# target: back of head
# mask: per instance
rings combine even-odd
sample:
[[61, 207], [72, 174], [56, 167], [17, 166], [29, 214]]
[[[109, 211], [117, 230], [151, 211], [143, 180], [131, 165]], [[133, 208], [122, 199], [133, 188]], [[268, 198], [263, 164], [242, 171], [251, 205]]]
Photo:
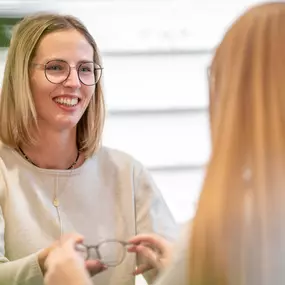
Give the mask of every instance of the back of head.
[[[82, 34], [93, 48], [94, 63], [100, 64], [99, 53], [95, 42], [93, 38], [81, 21], [74, 17], [67, 15], [62, 15], [54, 13], [38, 13], [26, 17], [14, 28], [6, 62], [2, 89], [0, 99], [0, 141], [11, 147], [16, 147], [22, 143], [29, 144], [33, 143], [35, 138], [32, 135], [30, 129], [37, 126], [37, 117], [30, 86], [30, 66], [39, 45], [44, 36], [54, 32], [74, 29]], [[102, 87], [100, 81], [96, 85], [95, 94], [92, 98], [91, 101], [79, 123], [77, 129], [79, 149], [89, 155], [97, 149], [100, 143], [102, 130], [104, 122], [104, 100], [102, 92]]]
[[285, 214], [285, 87], [284, 81], [285, 72], [285, 3], [269, 3], [254, 7], [241, 16], [231, 27], [216, 50], [210, 70], [210, 112], [212, 136], [212, 152], [192, 229], [190, 248], [190, 285], [210, 284], [215, 285], [241, 284], [256, 285], [284, 284], [285, 279], [285, 271], [283, 267], [285, 260], [285, 225], [283, 221]]

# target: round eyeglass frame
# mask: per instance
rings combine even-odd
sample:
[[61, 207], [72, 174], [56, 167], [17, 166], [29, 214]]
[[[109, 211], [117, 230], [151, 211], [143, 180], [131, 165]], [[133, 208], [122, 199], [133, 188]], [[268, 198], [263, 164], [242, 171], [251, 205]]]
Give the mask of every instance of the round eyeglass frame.
[[[76, 68], [78, 78], [81, 83], [86, 86], [93, 86], [97, 84], [101, 78], [102, 76], [103, 71], [103, 67], [93, 61], [83, 62], [81, 63], [77, 66], [70, 66], [70, 64], [64, 60], [57, 59], [53, 59], [45, 63], [46, 64], [33, 63], [33, 65], [40, 66], [42, 66], [44, 69], [44, 73], [46, 78], [50, 83], [55, 84], [61, 84], [67, 80], [69, 78], [71, 71], [72, 68]], [[54, 61], [57, 62], [61, 62], [65, 63], [69, 67], [69, 71], [65, 79], [59, 82], [54, 82], [50, 80], [47, 74], [47, 65]], [[96, 71], [100, 70], [100, 72], [97, 81], [95, 75], [95, 82], [92, 84], [87, 84], [83, 82], [79, 74], [79, 69], [81, 66], [82, 65], [88, 63], [93, 63], [94, 65], [94, 75]]]
[[[86, 254], [85, 260], [87, 260], [90, 258], [91, 254], [91, 249], [95, 249], [96, 253], [97, 257], [98, 255], [98, 260], [102, 262], [103, 264], [108, 266], [109, 267], [115, 267], [121, 264], [125, 258], [127, 250], [126, 251], [126, 246], [130, 245], [130, 243], [123, 241], [115, 239], [109, 239], [102, 241], [96, 245], [89, 245], [83, 244], [81, 243], [76, 245], [76, 250], [80, 252], [83, 246], [86, 251], [87, 255]], [[108, 243], [117, 243], [124, 247], [123, 255], [122, 256], [119, 261], [115, 263], [111, 263], [105, 262], [104, 261], [101, 254], [100, 253], [100, 248], [103, 244], [107, 244]]]

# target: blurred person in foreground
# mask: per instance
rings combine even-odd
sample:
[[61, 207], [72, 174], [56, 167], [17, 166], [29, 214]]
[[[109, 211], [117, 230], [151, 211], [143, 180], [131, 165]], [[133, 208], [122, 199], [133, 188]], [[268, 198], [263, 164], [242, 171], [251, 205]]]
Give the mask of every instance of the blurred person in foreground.
[[[90, 257], [82, 263], [91, 275], [101, 272], [93, 277], [94, 284], [135, 285], [135, 277], [131, 274], [137, 266], [145, 266], [144, 259], [134, 254], [123, 255], [126, 246], [122, 242], [140, 233], [156, 232], [171, 240], [176, 234], [176, 224], [161, 194], [147, 170], [135, 159], [124, 153], [101, 145], [105, 113], [104, 98], [102, 88], [102, 73], [103, 69], [96, 43], [86, 27], [77, 19], [71, 16], [41, 13], [25, 17], [14, 29], [8, 53], [0, 99], [0, 280], [0, 284], [42, 285], [46, 271], [45, 262], [64, 236], [71, 232], [80, 233], [88, 245], [97, 245], [97, 251], [91, 250], [86, 252]], [[144, 276], [150, 283], [155, 279], [156, 269], [148, 266]], [[96, 260], [100, 254], [104, 259], [104, 265]], [[110, 263], [106, 269], [106, 259]]]
[[[156, 285], [191, 285], [260, 285], [285, 284], [285, 227], [284, 223], [285, 211], [285, 86], [284, 82], [285, 70], [285, 3], [278, 2], [261, 4], [250, 9], [237, 19], [227, 32], [215, 52], [209, 72], [210, 94], [210, 118], [212, 138], [212, 152], [197, 209], [196, 215], [191, 224], [191, 229], [182, 239], [179, 246], [185, 249], [179, 251], [170, 264], [161, 273]], [[156, 236], [151, 245], [157, 245], [162, 253], [169, 248]], [[51, 274], [57, 274], [57, 269], [52, 267], [58, 257], [48, 260], [47, 267]], [[150, 236], [138, 236], [130, 241], [135, 244], [151, 240]], [[154, 260], [159, 260], [159, 256], [153, 257], [148, 251], [148, 256]], [[62, 285], [69, 284], [59, 277]], [[69, 251], [75, 251], [70, 246]], [[68, 263], [64, 264], [68, 268]]]

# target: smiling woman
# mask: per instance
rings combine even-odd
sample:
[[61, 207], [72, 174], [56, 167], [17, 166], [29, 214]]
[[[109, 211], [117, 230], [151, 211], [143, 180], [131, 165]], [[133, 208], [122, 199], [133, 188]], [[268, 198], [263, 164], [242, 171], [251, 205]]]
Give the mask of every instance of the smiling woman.
[[[50, 125], [53, 124], [56, 129], [74, 128], [77, 124], [88, 106], [94, 99], [103, 100], [101, 92], [95, 99], [93, 95], [96, 89], [95, 85], [101, 78], [95, 76], [100, 65], [99, 60], [94, 57], [93, 49], [83, 34], [74, 29], [58, 30], [43, 36], [39, 43], [34, 57], [31, 61], [30, 78], [32, 94], [37, 112], [39, 128], [47, 130], [46, 124]], [[96, 113], [103, 112], [103, 106]], [[100, 101], [97, 107], [100, 108]]]
[[[57, 245], [69, 232], [77, 232], [84, 236], [84, 244], [95, 245], [105, 240], [116, 240], [125, 241], [138, 233], [155, 232], [169, 239], [176, 236], [176, 226], [172, 216], [155, 184], [147, 171], [137, 160], [122, 152], [101, 146], [101, 141], [105, 115], [104, 98], [102, 88], [102, 65], [96, 43], [84, 25], [74, 17], [55, 14], [38, 14], [24, 18], [14, 29], [8, 54], [0, 100], [0, 284], [8, 284], [39, 285], [43, 284], [46, 267], [46, 261]], [[128, 253], [120, 265], [94, 276], [94, 285], [133, 285], [136, 277], [129, 274], [139, 265], [143, 265], [145, 261], [143, 257]], [[92, 276], [107, 266], [93, 260], [86, 260], [84, 264]], [[107, 254], [103, 260], [109, 260], [115, 254], [109, 246], [103, 252]], [[153, 281], [156, 271], [150, 270], [144, 274], [149, 282]]]

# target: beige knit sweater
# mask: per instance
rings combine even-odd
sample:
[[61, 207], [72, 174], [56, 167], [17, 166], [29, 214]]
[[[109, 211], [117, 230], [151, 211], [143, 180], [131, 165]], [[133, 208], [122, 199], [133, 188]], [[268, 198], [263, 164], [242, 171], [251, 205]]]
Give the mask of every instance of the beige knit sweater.
[[[55, 190], [58, 194], [60, 205], [60, 215], [62, 222], [63, 233], [77, 232], [85, 236], [85, 244], [95, 244], [105, 239], [114, 238], [126, 240], [138, 233], [154, 232], [173, 239], [176, 235], [176, 224], [159, 191], [145, 168], [137, 161], [125, 153], [102, 147], [100, 151], [78, 168], [73, 170], [51, 170], [41, 169], [31, 164], [15, 151], [0, 144], [0, 285], [39, 285], [43, 284], [43, 278], [37, 260], [37, 252], [43, 248], [48, 246], [60, 237], [59, 219], [55, 208], [52, 203]], [[96, 285], [134, 285], [135, 280], [131, 273], [137, 264], [135, 255], [128, 253], [123, 263], [119, 266], [99, 274], [93, 278]], [[150, 283], [152, 278], [150, 273], [146, 278]]]

